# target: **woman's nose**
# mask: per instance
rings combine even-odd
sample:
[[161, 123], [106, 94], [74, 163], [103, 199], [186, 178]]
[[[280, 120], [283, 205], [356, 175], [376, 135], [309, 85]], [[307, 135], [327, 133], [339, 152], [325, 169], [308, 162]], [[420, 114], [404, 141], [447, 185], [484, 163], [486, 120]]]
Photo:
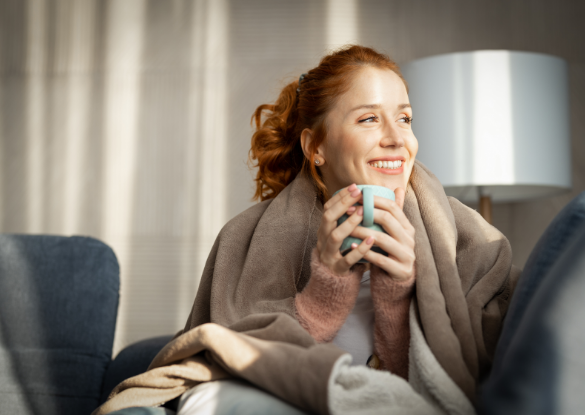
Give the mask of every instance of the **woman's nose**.
[[380, 143], [381, 147], [394, 147], [399, 148], [404, 146], [405, 142], [397, 125], [391, 122], [392, 123], [387, 123], [383, 131], [384, 133], [383, 137]]

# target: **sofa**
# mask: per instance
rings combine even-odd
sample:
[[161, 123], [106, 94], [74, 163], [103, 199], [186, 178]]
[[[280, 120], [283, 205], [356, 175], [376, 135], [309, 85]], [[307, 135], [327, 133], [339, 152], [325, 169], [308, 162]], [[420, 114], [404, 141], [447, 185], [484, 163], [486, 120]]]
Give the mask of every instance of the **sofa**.
[[156, 337], [130, 345], [112, 361], [112, 351], [119, 298], [119, 264], [112, 249], [96, 239], [84, 237], [0, 234], [0, 414], [23, 415], [88, 415], [105, 400], [113, 388], [123, 380], [145, 371], [157, 352], [170, 340], [171, 336]]
[[[0, 415], [9, 414], [77, 415], [90, 414], [122, 380], [143, 372], [160, 349], [171, 339], [170, 335], [144, 340], [127, 347], [112, 361], [112, 349], [119, 296], [119, 268], [114, 252], [103, 243], [93, 238], [38, 235], [0, 234]], [[570, 371], [576, 373], [571, 380], [571, 390], [585, 389], [585, 358], [580, 358], [585, 345], [585, 329], [578, 333], [567, 351], [549, 341], [562, 334], [563, 321], [572, 316], [578, 320], [585, 314], [585, 192], [578, 196], [559, 213], [541, 237], [529, 258], [521, 277], [523, 289], [514, 293], [496, 353], [492, 374], [482, 384], [478, 401], [480, 413], [487, 415], [569, 413], [579, 413], [585, 403], [581, 393], [567, 398], [555, 382]], [[551, 305], [549, 293], [555, 290], [574, 295], [583, 296], [584, 300], [570, 306]], [[120, 412], [124, 414], [172, 414], [172, 403], [166, 408], [134, 408]], [[559, 308], [565, 313], [559, 317]], [[514, 335], [522, 330], [523, 336]]]

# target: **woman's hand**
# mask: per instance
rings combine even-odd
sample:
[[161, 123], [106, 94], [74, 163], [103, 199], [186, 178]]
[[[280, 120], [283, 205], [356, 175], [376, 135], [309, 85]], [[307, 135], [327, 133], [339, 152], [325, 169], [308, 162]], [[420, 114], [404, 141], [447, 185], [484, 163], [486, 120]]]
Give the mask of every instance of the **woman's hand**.
[[415, 231], [402, 209], [404, 204], [405, 192], [401, 187], [395, 190], [396, 201], [374, 196], [374, 222], [380, 225], [388, 234], [361, 227], [355, 227], [351, 235], [357, 238], [364, 239], [370, 237], [375, 237], [376, 245], [389, 254], [386, 256], [369, 250], [363, 255], [366, 260], [384, 270], [392, 278], [397, 281], [409, 280], [415, 274], [415, 256], [414, 252], [415, 240]]
[[[352, 206], [359, 201], [362, 196], [361, 192], [354, 183], [338, 193], [325, 203], [324, 208], [324, 212], [318, 232], [317, 249], [320, 261], [333, 272], [340, 275], [346, 274], [353, 265], [368, 253], [374, 242], [375, 238], [366, 236], [359, 246], [354, 246], [351, 252], [344, 256], [341, 255], [340, 250], [341, 245], [345, 238], [354, 232], [363, 218], [363, 207]], [[337, 220], [346, 212], [350, 215], [348, 219], [338, 227]]]

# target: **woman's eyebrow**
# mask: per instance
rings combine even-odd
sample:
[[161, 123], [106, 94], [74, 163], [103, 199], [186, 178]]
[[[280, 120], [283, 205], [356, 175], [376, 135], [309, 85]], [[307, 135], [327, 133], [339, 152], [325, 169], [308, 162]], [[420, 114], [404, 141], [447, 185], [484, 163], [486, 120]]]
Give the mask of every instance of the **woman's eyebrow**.
[[382, 106], [379, 104], [365, 104], [354, 107], [349, 111], [352, 112], [361, 109], [378, 109]]
[[[352, 112], [361, 109], [378, 109], [382, 106], [379, 104], [365, 104], [354, 107], [349, 111]], [[406, 108], [411, 108], [411, 105], [408, 103], [404, 103], [406, 104], [402, 104], [398, 105], [398, 109], [400, 110]]]

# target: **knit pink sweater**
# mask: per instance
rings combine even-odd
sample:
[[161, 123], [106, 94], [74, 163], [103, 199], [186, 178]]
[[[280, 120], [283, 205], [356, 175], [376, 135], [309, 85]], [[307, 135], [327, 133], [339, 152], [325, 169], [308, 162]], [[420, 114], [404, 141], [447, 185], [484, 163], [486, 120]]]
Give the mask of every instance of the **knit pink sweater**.
[[[312, 254], [311, 277], [303, 291], [296, 296], [295, 301], [297, 317], [301, 325], [319, 342], [331, 342], [353, 309], [359, 290], [360, 283], [364, 270], [363, 266], [355, 266], [348, 275], [341, 276], [333, 273], [319, 259], [315, 249]], [[414, 291], [415, 276], [406, 281], [396, 282], [384, 271], [378, 267], [372, 265], [370, 280], [371, 293], [374, 306], [374, 351], [381, 361], [381, 368], [408, 379], [408, 353], [410, 336], [409, 325], [409, 304]]]

